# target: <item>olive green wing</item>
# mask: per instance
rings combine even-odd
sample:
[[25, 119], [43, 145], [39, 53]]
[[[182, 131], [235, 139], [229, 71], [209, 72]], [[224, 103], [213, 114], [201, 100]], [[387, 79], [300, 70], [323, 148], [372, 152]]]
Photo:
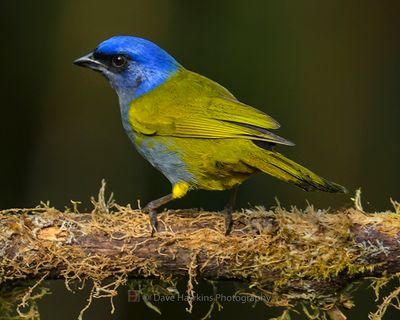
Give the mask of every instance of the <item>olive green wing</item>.
[[207, 104], [201, 107], [194, 105], [189, 106], [191, 113], [190, 117], [180, 118], [176, 118], [173, 135], [183, 137], [188, 136], [202, 138], [242, 138], [254, 140], [258, 140], [281, 144], [293, 145], [293, 143], [270, 132], [269, 129], [276, 129], [280, 126], [278, 122], [266, 114], [254, 108], [229, 98], [212, 98]]
[[169, 136], [187, 138], [236, 138], [265, 141], [278, 144], [291, 145], [295, 144], [270, 132], [269, 129], [274, 129], [279, 128], [278, 122], [266, 114], [250, 106], [244, 104], [232, 98], [218, 97], [212, 98], [203, 98], [194, 100], [189, 103], [177, 104], [172, 103], [156, 111], [154, 108], [131, 108], [129, 115], [132, 126], [141, 133], [150, 135]]

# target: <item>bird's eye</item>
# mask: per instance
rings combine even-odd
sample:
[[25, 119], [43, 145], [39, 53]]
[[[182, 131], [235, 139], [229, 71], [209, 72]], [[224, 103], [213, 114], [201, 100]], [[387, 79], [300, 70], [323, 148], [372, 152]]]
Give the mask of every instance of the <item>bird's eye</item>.
[[121, 68], [125, 66], [127, 62], [127, 58], [125, 56], [121, 55], [117, 55], [112, 57], [112, 65], [117, 68]]

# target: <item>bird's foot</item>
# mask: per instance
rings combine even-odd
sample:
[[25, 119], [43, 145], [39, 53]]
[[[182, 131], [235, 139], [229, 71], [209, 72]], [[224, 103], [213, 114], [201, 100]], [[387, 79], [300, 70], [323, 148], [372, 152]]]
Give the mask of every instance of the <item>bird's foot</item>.
[[157, 231], [158, 233], [158, 226], [157, 211], [155, 210], [153, 210], [149, 212], [150, 222], [151, 232], [151, 236], [152, 238]]
[[144, 212], [149, 214], [150, 222], [151, 233], [151, 237], [155, 236], [154, 235], [158, 230], [158, 223], [157, 214], [157, 210], [154, 209], [147, 206], [143, 209]]
[[231, 190], [229, 200], [227, 204], [224, 209], [225, 223], [225, 234], [226, 236], [230, 234], [231, 233], [233, 224], [232, 213], [235, 207], [236, 199], [238, 190], [238, 186], [236, 186]]
[[227, 206], [224, 210], [225, 224], [225, 235], [227, 236], [231, 233], [233, 224], [232, 213], [232, 209], [228, 207]]
[[174, 199], [172, 194], [168, 194], [168, 195], [152, 201], [147, 204], [144, 208], [143, 211], [149, 214], [150, 220], [151, 234], [152, 238], [157, 231], [158, 231], [157, 228], [158, 224], [157, 215], [157, 209], [163, 205], [164, 205]]

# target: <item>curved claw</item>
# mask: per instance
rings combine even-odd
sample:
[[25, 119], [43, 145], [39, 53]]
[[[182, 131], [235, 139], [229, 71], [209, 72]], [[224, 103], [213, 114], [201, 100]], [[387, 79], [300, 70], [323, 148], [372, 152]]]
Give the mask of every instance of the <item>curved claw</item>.
[[158, 230], [158, 223], [157, 214], [157, 210], [151, 206], [151, 202], [142, 209], [142, 211], [148, 214], [149, 216], [151, 233], [151, 237], [155, 236], [154, 235]]
[[158, 199], [152, 201], [147, 204], [143, 209], [144, 212], [149, 214], [151, 231], [151, 237], [153, 237], [155, 233], [155, 232], [159, 231], [157, 229], [158, 225], [157, 214], [157, 209], [161, 206], [173, 200], [172, 194], [170, 194], [165, 196]]
[[151, 233], [151, 237], [155, 236], [154, 235], [158, 230], [158, 225], [157, 212], [156, 210], [152, 210], [148, 212], [150, 220]]
[[226, 236], [230, 234], [231, 233], [233, 224], [232, 213], [235, 207], [236, 199], [238, 190], [238, 186], [236, 186], [231, 190], [229, 200], [227, 204], [224, 209], [225, 223], [226, 231], [225, 229], [225, 234]]
[[231, 233], [233, 224], [232, 214], [232, 210], [226, 209], [225, 210], [224, 214], [225, 218], [225, 235], [227, 236]]

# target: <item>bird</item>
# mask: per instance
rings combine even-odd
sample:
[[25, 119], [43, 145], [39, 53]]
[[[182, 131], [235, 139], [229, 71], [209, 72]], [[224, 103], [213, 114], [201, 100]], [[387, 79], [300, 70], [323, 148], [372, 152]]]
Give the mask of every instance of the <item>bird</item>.
[[232, 229], [232, 213], [234, 209], [238, 187], [247, 179], [259, 173], [264, 173], [297, 186], [306, 191], [321, 191], [333, 193], [347, 193], [346, 188], [319, 176], [276, 151], [277, 145], [294, 146], [292, 142], [270, 131], [281, 127], [275, 119], [263, 112], [238, 100], [230, 91], [211, 79], [189, 70], [176, 61], [171, 55], [153, 42], [140, 37], [119, 35], [112, 37], [98, 44], [93, 51], [75, 60], [74, 65], [88, 68], [101, 73], [108, 81], [118, 96], [123, 128], [139, 153], [166, 177], [172, 185], [172, 191], [167, 195], [149, 202], [142, 210], [150, 216], [151, 236], [157, 231], [157, 212], [159, 208], [176, 199], [182, 198], [191, 190], [201, 189], [214, 191], [221, 190], [231, 190], [229, 200], [223, 211], [225, 218], [225, 234], [229, 235]]

